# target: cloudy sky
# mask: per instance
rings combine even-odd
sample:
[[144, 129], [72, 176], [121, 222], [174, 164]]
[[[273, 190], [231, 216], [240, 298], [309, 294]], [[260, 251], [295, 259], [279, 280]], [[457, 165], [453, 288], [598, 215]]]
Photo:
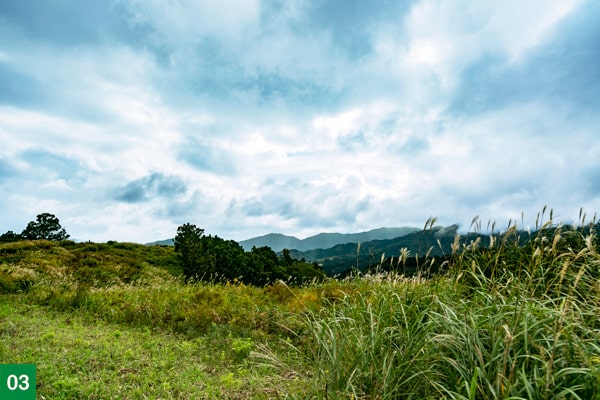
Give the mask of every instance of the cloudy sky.
[[589, 215], [600, 209], [600, 0], [419, 0], [415, 1], [313, 0], [27, 0], [0, 2], [0, 232], [19, 231], [40, 212], [54, 213], [75, 240], [145, 242], [174, 236], [178, 225], [189, 222], [227, 239], [241, 240], [274, 231], [303, 237], [321, 232], [355, 232], [383, 226], [422, 226], [431, 215], [442, 225], [457, 223], [467, 230], [474, 215], [502, 225], [524, 213], [528, 225], [545, 204], [554, 209], [554, 219], [572, 223], [582, 206]]

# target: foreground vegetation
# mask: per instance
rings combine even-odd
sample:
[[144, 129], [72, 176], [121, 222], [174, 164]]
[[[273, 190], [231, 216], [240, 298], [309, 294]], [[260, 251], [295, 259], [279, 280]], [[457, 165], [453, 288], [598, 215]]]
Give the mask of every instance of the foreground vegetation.
[[506, 399], [600, 399], [600, 245], [593, 225], [585, 229], [556, 226], [549, 221], [524, 241], [513, 224], [503, 235], [491, 235], [490, 246], [483, 248], [477, 240], [467, 244], [457, 240], [443, 273], [427, 279], [421, 276], [406, 277], [394, 272], [355, 275], [340, 282], [334, 279], [294, 286], [279, 280], [258, 288], [235, 280], [217, 283], [185, 283], [173, 249], [120, 243], [104, 244], [38, 241], [23, 241], [0, 245], [0, 363], [37, 363], [39, 398], [54, 399], [162, 398], [167, 399], [270, 399], [274, 398], [321, 399]]

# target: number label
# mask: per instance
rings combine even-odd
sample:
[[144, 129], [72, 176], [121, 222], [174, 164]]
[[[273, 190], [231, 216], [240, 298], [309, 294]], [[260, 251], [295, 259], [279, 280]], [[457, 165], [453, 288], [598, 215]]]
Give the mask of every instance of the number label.
[[35, 364], [0, 364], [0, 399], [5, 400], [36, 400], [36, 368]]
[[28, 390], [29, 388], [29, 376], [24, 374], [23, 374], [18, 377], [16, 375], [12, 374], [8, 376], [7, 382], [7, 386], [9, 390], [13, 391], [18, 389], [24, 391]]

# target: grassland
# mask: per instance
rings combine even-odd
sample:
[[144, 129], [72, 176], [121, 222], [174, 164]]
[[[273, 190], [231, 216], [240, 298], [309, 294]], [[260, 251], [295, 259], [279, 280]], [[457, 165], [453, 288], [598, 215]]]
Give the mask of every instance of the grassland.
[[549, 221], [524, 242], [513, 225], [502, 235], [492, 236], [491, 247], [481, 248], [477, 242], [457, 244], [443, 274], [427, 279], [418, 276], [406, 277], [392, 272], [353, 276], [342, 281], [333, 279], [296, 288], [279, 281], [265, 287], [246, 286], [238, 282], [184, 284], [171, 247], [146, 247], [127, 243], [19, 242], [0, 245], [0, 363], [36, 363], [38, 376], [37, 389], [39, 399], [310, 399], [600, 399], [600, 247], [595, 230], [555, 226]]

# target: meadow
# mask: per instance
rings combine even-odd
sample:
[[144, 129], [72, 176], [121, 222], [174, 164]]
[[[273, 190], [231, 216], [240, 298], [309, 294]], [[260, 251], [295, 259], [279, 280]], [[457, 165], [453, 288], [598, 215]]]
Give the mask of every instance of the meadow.
[[[0, 363], [36, 363], [38, 399], [529, 399], [600, 399], [600, 245], [594, 223], [586, 224], [583, 217], [578, 228], [545, 222], [529, 235], [517, 229], [516, 224], [509, 224], [502, 234], [491, 234], [489, 246], [483, 247], [478, 240], [463, 244], [457, 238], [451, 257], [439, 274], [402, 276], [402, 257], [398, 256], [395, 270], [354, 274], [341, 280], [332, 279], [295, 286], [280, 280], [260, 288], [237, 282], [184, 282], [173, 248], [112, 242], [102, 243], [22, 241], [0, 245]], [[421, 271], [428, 271], [425, 259]]]

